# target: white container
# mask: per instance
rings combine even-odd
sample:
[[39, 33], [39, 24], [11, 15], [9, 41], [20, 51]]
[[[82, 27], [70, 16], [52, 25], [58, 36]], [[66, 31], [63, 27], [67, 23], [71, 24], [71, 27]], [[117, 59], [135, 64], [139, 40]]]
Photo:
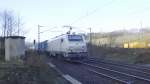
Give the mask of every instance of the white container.
[[20, 57], [25, 55], [25, 37], [19, 36], [8, 36], [10, 37], [6, 37], [5, 40], [5, 59], [6, 61], [10, 61], [11, 59], [15, 59], [20, 58]]

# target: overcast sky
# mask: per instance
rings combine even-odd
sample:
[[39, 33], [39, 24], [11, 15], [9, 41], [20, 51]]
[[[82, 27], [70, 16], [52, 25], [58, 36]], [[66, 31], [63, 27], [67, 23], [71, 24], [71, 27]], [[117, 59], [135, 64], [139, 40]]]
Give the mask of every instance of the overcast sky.
[[[149, 27], [150, 25], [150, 0], [0, 0], [0, 7], [1, 11], [6, 10], [4, 9], [10, 10], [14, 10], [15, 13], [20, 15], [21, 16], [24, 23], [25, 23], [24, 26], [27, 32], [26, 36], [28, 41], [32, 41], [33, 39], [37, 39], [37, 25], [39, 24], [46, 27], [42, 27], [41, 30], [42, 31], [52, 28], [54, 28], [50, 30], [54, 32], [49, 31], [41, 34], [42, 41], [43, 40], [44, 40], [63, 33], [67, 31], [67, 29], [65, 28], [61, 28], [61, 26], [66, 25], [70, 25], [78, 28], [75, 30], [85, 32], [90, 31], [86, 28], [91, 27], [93, 32], [104, 32], [123, 29], [138, 28], [140, 28], [142, 23], [142, 27]], [[55, 28], [53, 27], [57, 27], [57, 29]]]

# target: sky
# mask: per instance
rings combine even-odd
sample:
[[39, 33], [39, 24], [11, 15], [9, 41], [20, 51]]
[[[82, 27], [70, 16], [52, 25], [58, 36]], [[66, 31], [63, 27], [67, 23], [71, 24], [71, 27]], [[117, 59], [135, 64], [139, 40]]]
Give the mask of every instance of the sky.
[[89, 28], [92, 28], [92, 32], [108, 32], [116, 30], [128, 29], [146, 27], [150, 27], [150, 0], [0, 0], [0, 11], [7, 10], [13, 10], [16, 14], [21, 16], [22, 21], [24, 24], [23, 26], [26, 33], [25, 35], [26, 39], [26, 40], [31, 42], [35, 39], [37, 39], [37, 28], [38, 24], [41, 25], [40, 30], [41, 32], [47, 30], [49, 30], [46, 32], [40, 33], [41, 41], [52, 38], [52, 37], [65, 33], [69, 29], [62, 26], [67, 25], [72, 26], [74, 27], [74, 31], [79, 32], [89, 32]]

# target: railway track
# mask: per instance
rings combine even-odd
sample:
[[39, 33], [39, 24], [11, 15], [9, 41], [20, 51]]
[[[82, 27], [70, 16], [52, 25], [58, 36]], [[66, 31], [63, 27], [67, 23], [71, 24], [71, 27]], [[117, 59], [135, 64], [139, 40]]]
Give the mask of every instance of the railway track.
[[59, 70], [65, 74], [68, 74], [74, 78], [79, 81], [83, 84], [112, 84], [112, 81], [115, 81], [113, 80], [108, 80], [108, 78], [104, 78], [100, 76], [98, 76], [93, 73], [90, 72], [92, 71], [90, 71], [85, 67], [83, 67], [84, 65], [78, 63], [78, 64], [66, 61], [64, 61], [52, 60], [52, 62], [55, 66], [56, 64], [56, 66]]
[[[149, 84], [150, 82], [150, 80], [147, 76], [150, 76], [148, 75], [146, 73], [142, 76], [140, 75], [141, 76], [134, 74], [132, 74], [128, 72], [123, 72], [119, 70], [113, 69], [115, 68], [109, 68], [111, 67], [115, 67], [110, 65], [108, 66], [107, 64], [108, 67], [103, 67], [107, 65], [97, 65], [96, 65], [92, 63], [84, 62], [83, 61], [79, 63], [86, 65], [87, 67], [88, 65], [88, 70], [98, 75], [104, 76], [108, 78], [112, 79], [121, 83], [128, 84]], [[144, 77], [145, 74], [147, 75], [145, 76]]]
[[148, 71], [143, 71], [143, 68], [142, 71], [140, 67], [140, 69], [134, 68], [134, 66], [132, 67], [131, 65], [125, 66], [127, 65], [118, 64], [120, 65], [117, 64], [105, 62], [99, 61], [90, 60], [87, 62], [91, 62], [91, 63], [96, 65], [105, 66], [109, 68], [111, 68], [115, 70], [122, 70], [123, 72], [127, 72], [134, 75], [137, 75], [138, 72], [139, 76], [144, 77], [148, 77], [146, 78], [150, 79], [150, 72]]
[[[109, 81], [109, 83], [110, 84], [150, 84], [150, 76], [148, 72], [144, 72], [138, 67], [140, 70], [131, 66], [130, 65], [126, 66], [123, 64], [118, 64], [111, 62], [97, 60], [91, 59], [86, 59], [88, 60], [76, 61], [80, 63], [77, 64], [73, 62], [62, 61], [58, 60], [53, 60], [55, 61], [54, 64], [56, 64], [57, 67], [65, 73], [70, 75], [70, 76], [74, 77], [78, 80], [82, 82], [80, 83], [87, 84], [99, 84], [102, 79], [107, 80]], [[108, 84], [108, 83], [101, 83], [102, 84]], [[104, 81], [106, 82], [108, 81]]]
[[94, 61], [92, 62], [102, 63], [114, 65], [128, 68], [132, 69], [130, 68], [137, 70], [143, 71], [149, 73], [150, 75], [150, 68], [146, 67], [133, 64], [129, 64], [125, 63], [116, 62], [109, 60], [105, 61], [107, 60], [101, 60], [98, 58], [88, 58], [88, 61]]

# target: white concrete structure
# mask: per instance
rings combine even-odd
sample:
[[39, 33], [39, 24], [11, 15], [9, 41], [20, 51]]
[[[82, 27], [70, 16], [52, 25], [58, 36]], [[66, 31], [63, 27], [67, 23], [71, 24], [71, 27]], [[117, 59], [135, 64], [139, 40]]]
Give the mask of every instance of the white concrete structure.
[[19, 36], [8, 36], [10, 37], [6, 37], [5, 40], [5, 60], [7, 61], [11, 61], [9, 60], [14, 59], [21, 58], [19, 57], [25, 55], [25, 37]]

